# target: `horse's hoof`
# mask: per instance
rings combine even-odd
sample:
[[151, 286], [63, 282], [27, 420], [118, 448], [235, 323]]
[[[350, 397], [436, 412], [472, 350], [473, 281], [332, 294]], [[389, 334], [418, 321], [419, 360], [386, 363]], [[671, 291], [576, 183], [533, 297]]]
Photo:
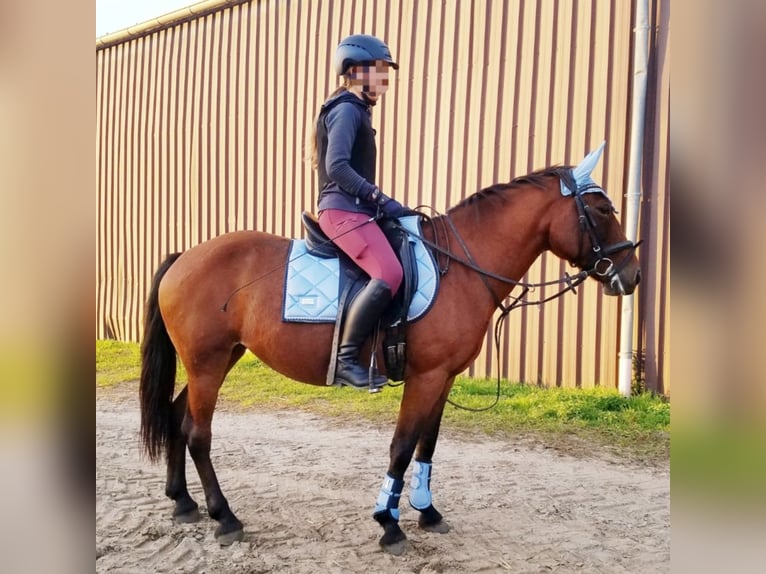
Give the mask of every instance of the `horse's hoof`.
[[174, 520], [178, 523], [193, 523], [200, 520], [200, 516], [198, 504], [192, 500], [190, 500], [185, 503], [176, 503], [173, 513]]
[[443, 520], [433, 524], [419, 524], [420, 528], [428, 532], [443, 534], [449, 532], [451, 528], [449, 524]]
[[232, 515], [230, 517], [221, 521], [214, 534], [216, 539], [221, 546], [227, 546], [243, 540], [244, 536], [243, 526], [241, 522]]
[[449, 532], [450, 528], [449, 524], [444, 521], [442, 516], [431, 504], [430, 506], [422, 510], [418, 522], [419, 527], [425, 531], [443, 534]]
[[236, 542], [241, 542], [244, 538], [244, 531], [241, 529], [226, 533], [219, 533], [217, 528], [215, 535], [217, 542], [222, 546], [228, 546]]
[[194, 523], [200, 521], [200, 514], [198, 508], [195, 508], [190, 511], [178, 514], [174, 514], [173, 518], [176, 522], [181, 524]]
[[381, 540], [380, 545], [385, 552], [395, 556], [400, 556], [405, 553], [406, 547], [406, 540], [402, 540], [391, 544], [383, 544]]
[[399, 526], [397, 522], [392, 521], [385, 525], [385, 531], [379, 542], [384, 551], [390, 554], [398, 556], [404, 553], [406, 548], [406, 536]]

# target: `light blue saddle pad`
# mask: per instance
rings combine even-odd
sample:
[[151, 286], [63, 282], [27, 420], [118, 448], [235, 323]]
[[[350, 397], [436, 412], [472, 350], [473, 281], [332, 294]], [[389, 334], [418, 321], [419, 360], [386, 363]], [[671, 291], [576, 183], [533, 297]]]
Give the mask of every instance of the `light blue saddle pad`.
[[[282, 309], [282, 319], [287, 322], [335, 323], [338, 311], [340, 267], [338, 258], [327, 259], [314, 256], [308, 252], [304, 240], [293, 239], [289, 248]], [[433, 256], [420, 239], [419, 215], [401, 217], [398, 222], [410, 232], [406, 239], [413, 245], [418, 274], [416, 291], [408, 311], [408, 321], [412, 322], [422, 317], [430, 309], [438, 290], [438, 275]]]

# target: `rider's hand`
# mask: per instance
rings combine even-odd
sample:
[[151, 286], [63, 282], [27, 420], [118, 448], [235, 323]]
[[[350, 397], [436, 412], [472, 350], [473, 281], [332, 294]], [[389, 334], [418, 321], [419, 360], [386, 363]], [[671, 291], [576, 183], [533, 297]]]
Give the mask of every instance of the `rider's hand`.
[[402, 216], [406, 211], [402, 204], [396, 200], [385, 195], [380, 189], [376, 187], [374, 192], [371, 194], [370, 199], [376, 203], [383, 215], [389, 218], [396, 218]]

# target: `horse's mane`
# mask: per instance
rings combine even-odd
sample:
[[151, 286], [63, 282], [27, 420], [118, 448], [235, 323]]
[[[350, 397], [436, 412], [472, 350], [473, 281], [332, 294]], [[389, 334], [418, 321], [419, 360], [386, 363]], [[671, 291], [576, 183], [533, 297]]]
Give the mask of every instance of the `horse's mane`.
[[541, 169], [526, 175], [520, 176], [507, 183], [497, 183], [483, 189], [469, 196], [453, 207], [453, 209], [475, 204], [480, 201], [495, 198], [504, 198], [507, 193], [524, 185], [532, 185], [541, 188], [545, 188], [547, 179], [551, 177], [566, 177], [567, 172], [573, 167], [568, 165], [558, 165]]

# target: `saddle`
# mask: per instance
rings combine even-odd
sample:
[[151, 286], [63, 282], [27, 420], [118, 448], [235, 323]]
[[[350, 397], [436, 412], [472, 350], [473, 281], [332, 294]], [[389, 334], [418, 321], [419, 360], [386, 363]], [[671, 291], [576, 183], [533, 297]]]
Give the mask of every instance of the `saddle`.
[[[406, 363], [406, 328], [412, 318], [409, 314], [410, 308], [418, 290], [419, 274], [417, 247], [423, 248], [422, 242], [418, 246], [412, 241], [406, 225], [402, 220], [385, 219], [378, 222], [402, 265], [403, 273], [402, 285], [383, 316], [381, 323], [384, 328], [383, 350], [386, 369], [389, 378], [396, 381], [402, 380]], [[302, 221], [306, 231], [305, 248], [307, 253], [317, 258], [329, 260], [337, 259], [340, 267], [338, 293], [338, 299], [332, 355], [328, 377], [328, 381], [334, 376], [335, 362], [340, 331], [347, 306], [366, 281], [366, 276], [323, 232], [316, 217], [311, 212], [302, 212]], [[421, 215], [403, 217], [404, 219], [414, 220], [419, 236]], [[435, 298], [438, 282], [438, 275], [433, 273], [437, 280], [430, 298]], [[430, 251], [426, 249], [429, 257], [433, 259]], [[413, 221], [408, 221], [409, 228]], [[424, 256], [420, 253], [420, 260]]]

